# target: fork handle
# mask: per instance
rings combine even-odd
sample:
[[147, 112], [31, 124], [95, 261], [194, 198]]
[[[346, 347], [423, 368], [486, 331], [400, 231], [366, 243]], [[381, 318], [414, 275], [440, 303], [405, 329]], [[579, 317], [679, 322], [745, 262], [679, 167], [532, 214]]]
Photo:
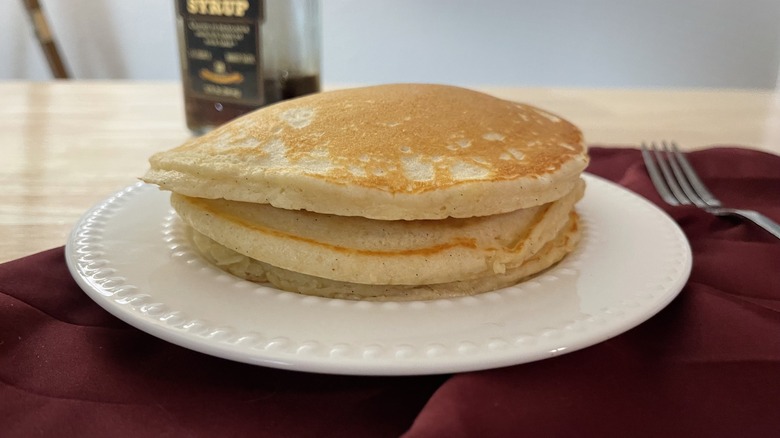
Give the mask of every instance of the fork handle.
[[734, 212], [739, 215], [753, 222], [773, 235], [779, 239], [780, 239], [780, 225], [764, 215], [755, 211], [747, 210], [735, 210]]

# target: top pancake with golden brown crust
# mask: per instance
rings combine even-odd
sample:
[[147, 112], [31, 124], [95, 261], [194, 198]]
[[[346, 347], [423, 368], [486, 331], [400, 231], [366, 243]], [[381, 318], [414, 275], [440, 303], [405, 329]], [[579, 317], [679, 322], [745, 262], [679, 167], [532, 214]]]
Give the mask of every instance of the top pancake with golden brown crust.
[[458, 87], [422, 84], [393, 84], [321, 93], [287, 101], [257, 110], [169, 151], [156, 154], [150, 159], [151, 168], [143, 180], [189, 196], [271, 204], [276, 207], [379, 219], [433, 219], [496, 214], [551, 202], [571, 191], [588, 161], [581, 132], [572, 124], [543, 110]]

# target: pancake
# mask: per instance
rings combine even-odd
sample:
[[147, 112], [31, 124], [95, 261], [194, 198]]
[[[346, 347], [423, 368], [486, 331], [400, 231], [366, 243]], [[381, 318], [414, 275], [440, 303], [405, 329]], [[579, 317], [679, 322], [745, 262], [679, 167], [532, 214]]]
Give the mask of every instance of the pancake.
[[251, 281], [268, 282], [283, 290], [323, 297], [374, 300], [412, 300], [471, 295], [509, 286], [551, 267], [576, 248], [581, 232], [575, 206], [586, 190], [581, 175], [589, 160], [580, 129], [562, 118], [529, 105], [507, 101], [460, 87], [425, 84], [393, 84], [321, 93], [275, 104], [255, 111], [176, 148], [153, 155], [143, 180], [172, 192], [171, 203], [186, 228], [194, 249], [207, 261], [232, 274]]
[[580, 180], [577, 188], [559, 200], [544, 205], [491, 216], [411, 221], [386, 221], [355, 217], [345, 217], [300, 211], [278, 209], [269, 205], [188, 197], [177, 194], [172, 194], [171, 203], [183, 221], [199, 232], [233, 251], [284, 269], [339, 281], [368, 284], [394, 284], [415, 285], [469, 280], [503, 272], [520, 265], [538, 253], [543, 246], [560, 234], [567, 224], [570, 212], [583, 193], [585, 183]]
[[267, 204], [278, 208], [386, 220], [411, 220], [492, 215], [540, 205], [559, 199], [573, 189], [588, 160], [581, 132], [572, 124], [541, 109], [458, 87], [423, 84], [393, 84], [320, 93], [278, 103], [241, 117], [201, 137], [151, 157], [151, 167], [143, 180], [186, 196]]
[[413, 285], [383, 284], [366, 284], [338, 281], [283, 269], [246, 256], [223, 246], [192, 228], [188, 228], [189, 236], [195, 247], [207, 260], [222, 269], [238, 277], [257, 282], [269, 282], [279, 289], [309, 295], [331, 298], [374, 301], [399, 301], [428, 300], [459, 297], [483, 293], [514, 285], [523, 280], [541, 272], [556, 264], [575, 248], [581, 237], [581, 231], [576, 213], [571, 213], [566, 225], [556, 236], [522, 264], [509, 268], [501, 273], [495, 273], [473, 279], [443, 283]]

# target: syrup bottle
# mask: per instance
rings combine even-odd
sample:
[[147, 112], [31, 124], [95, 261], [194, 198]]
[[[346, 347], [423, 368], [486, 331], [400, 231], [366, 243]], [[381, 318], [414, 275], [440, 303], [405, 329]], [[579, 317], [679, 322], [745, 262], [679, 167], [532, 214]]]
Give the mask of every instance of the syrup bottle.
[[187, 127], [198, 136], [234, 118], [266, 105], [320, 91], [320, 21], [318, 0], [176, 0], [180, 61]]

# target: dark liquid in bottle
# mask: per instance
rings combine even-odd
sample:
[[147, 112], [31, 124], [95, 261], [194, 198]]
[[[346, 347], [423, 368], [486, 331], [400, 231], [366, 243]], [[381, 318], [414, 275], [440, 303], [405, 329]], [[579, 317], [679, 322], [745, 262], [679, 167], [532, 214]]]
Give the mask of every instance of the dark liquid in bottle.
[[[258, 105], [250, 105], [200, 98], [192, 95], [186, 91], [184, 96], [187, 125], [189, 129], [198, 134], [202, 134], [237, 117], [257, 109]], [[264, 84], [264, 106], [272, 104], [280, 101], [318, 92], [320, 87], [318, 74], [308, 76], [292, 77], [285, 79], [265, 79]]]

